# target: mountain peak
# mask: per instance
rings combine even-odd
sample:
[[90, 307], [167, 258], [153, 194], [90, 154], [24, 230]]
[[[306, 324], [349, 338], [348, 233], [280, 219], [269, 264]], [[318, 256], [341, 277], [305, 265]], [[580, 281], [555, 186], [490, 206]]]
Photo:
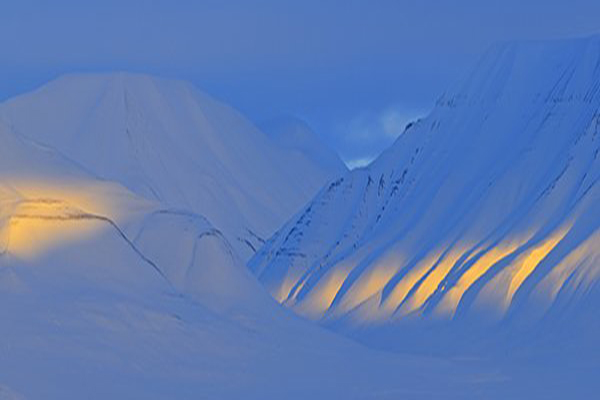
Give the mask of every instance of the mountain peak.
[[129, 73], [104, 74], [79, 74], [65, 75], [35, 91], [0, 104], [0, 114], [20, 135], [60, 153], [100, 178], [119, 182], [133, 192], [171, 207], [190, 210], [203, 215], [222, 230], [244, 260], [260, 245], [260, 239], [269, 235], [287, 218], [300, 208], [331, 176], [308, 158], [280, 147], [235, 110], [203, 93], [185, 82]]
[[320, 168], [334, 178], [346, 172], [347, 168], [337, 153], [327, 146], [323, 141], [323, 139], [316, 134], [306, 121], [296, 117], [290, 116], [285, 116], [261, 123], [260, 128], [273, 140], [281, 147], [301, 154], [320, 166]]

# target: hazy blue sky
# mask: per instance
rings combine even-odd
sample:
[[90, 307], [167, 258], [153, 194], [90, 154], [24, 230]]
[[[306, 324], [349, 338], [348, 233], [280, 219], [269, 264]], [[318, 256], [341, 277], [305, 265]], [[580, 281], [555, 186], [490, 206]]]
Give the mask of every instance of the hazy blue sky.
[[287, 114], [302, 117], [347, 160], [369, 158], [391, 143], [408, 119], [427, 112], [441, 92], [469, 68], [490, 43], [500, 40], [567, 37], [600, 33], [600, 0], [489, 0], [387, 0], [293, 1], [276, 0], [200, 1], [137, 1], [113, 0], [93, 1], [57, 0], [53, 1], [1, 0], [0, 10], [0, 99], [29, 90], [65, 72], [127, 70], [190, 80], [206, 91], [235, 106], [256, 122]]

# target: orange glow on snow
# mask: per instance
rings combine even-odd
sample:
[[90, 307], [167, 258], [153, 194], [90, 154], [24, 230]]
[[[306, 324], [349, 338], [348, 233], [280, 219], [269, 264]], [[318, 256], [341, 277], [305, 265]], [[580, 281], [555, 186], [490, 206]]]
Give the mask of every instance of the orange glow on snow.
[[317, 283], [296, 308], [297, 312], [309, 318], [316, 319], [322, 317], [331, 306], [340, 289], [347, 278], [350, 271], [343, 268], [331, 268]]
[[[52, 248], [85, 238], [107, 225], [103, 218], [117, 218], [111, 203], [103, 199], [112, 197], [114, 202], [125, 198], [126, 190], [117, 185], [99, 183], [76, 185], [72, 184], [26, 181], [11, 181], [5, 179], [13, 190], [4, 190], [0, 192], [0, 242], [5, 244], [0, 249], [20, 258], [32, 258], [39, 257]], [[109, 192], [111, 196], [103, 196]]]
[[510, 303], [516, 292], [523, 283], [534, 271], [537, 267], [568, 233], [568, 229], [566, 229], [558, 232], [527, 253], [520, 257], [515, 264], [515, 268], [513, 270], [513, 275], [508, 290], [506, 298], [506, 303]]
[[342, 312], [351, 310], [375, 295], [382, 292], [384, 288], [398, 271], [398, 266], [397, 265], [389, 265], [372, 268], [361, 275], [344, 296], [340, 305], [339, 308]]
[[436, 314], [443, 316], [449, 317], [453, 316], [464, 294], [471, 286], [497, 263], [517, 250], [526, 240], [517, 242], [501, 244], [489, 250], [484, 254], [467, 270], [463, 274], [458, 281], [445, 295], [436, 309]]
[[525, 281], [535, 270], [539, 265], [562, 240], [570, 230], [570, 226], [565, 228], [560, 229], [545, 239], [525, 251], [516, 258], [510, 265], [505, 268], [487, 284], [479, 295], [477, 300], [479, 304], [496, 311], [498, 316], [502, 315], [507, 311], [511, 304], [516, 293]]
[[592, 235], [575, 249], [548, 274], [540, 283], [536, 289], [536, 300], [542, 303], [541, 306], [546, 309], [554, 302], [560, 291], [564, 288], [568, 281], [572, 288], [581, 288], [589, 287], [600, 278], [600, 230]]
[[422, 260], [401, 279], [395, 286], [385, 301], [383, 305], [384, 312], [391, 314], [400, 306], [410, 291], [434, 265], [439, 259], [441, 255], [441, 251], [439, 251], [429, 255]]
[[424, 280], [417, 289], [401, 308], [400, 311], [401, 315], [405, 315], [415, 311], [423, 306], [427, 300], [431, 297], [438, 288], [443, 280], [448, 274], [452, 268], [464, 253], [464, 249], [452, 250], [444, 256], [438, 264]]
[[92, 218], [85, 218], [87, 214], [63, 201], [45, 199], [34, 201], [25, 201], [17, 206], [15, 212], [5, 228], [7, 232], [8, 252], [21, 258], [33, 258], [39, 256], [48, 250], [61, 244], [86, 237], [101, 227], [100, 221]]

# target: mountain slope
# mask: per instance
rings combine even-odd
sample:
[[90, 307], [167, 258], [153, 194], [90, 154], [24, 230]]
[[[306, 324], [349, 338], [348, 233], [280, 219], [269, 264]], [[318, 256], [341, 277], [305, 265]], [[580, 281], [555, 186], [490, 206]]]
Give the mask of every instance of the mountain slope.
[[210, 98], [187, 83], [160, 79], [147, 76], [120, 73], [101, 75], [71, 75], [62, 77], [33, 92], [10, 100], [0, 105], [0, 114], [20, 135], [57, 150], [95, 176], [120, 183], [135, 193], [171, 207], [188, 210], [204, 215], [222, 231], [242, 259], [248, 258], [261, 243], [261, 238], [268, 236], [307, 201], [330, 176], [303, 155], [281, 149], [234, 110]]
[[[394, 398], [403, 393], [421, 393], [425, 396], [449, 395], [462, 398], [472, 390], [485, 391], [491, 387], [488, 374], [475, 373], [470, 366], [428, 358], [400, 357], [374, 352], [340, 338], [290, 315], [270, 298], [233, 253], [227, 240], [201, 216], [173, 209], [133, 194], [119, 184], [94, 178], [57, 152], [23, 138], [0, 123], [0, 302], [0, 334], [4, 343], [0, 350], [0, 398], [20, 399], [109, 398], [181, 399], [212, 398], [335, 398], [352, 396], [366, 398], [381, 392], [380, 398]], [[465, 384], [483, 378], [487, 381], [483, 384]]]
[[[209, 282], [212, 291], [222, 295], [230, 285], [238, 288], [235, 299], [247, 291], [242, 290], [236, 276], [245, 277], [245, 285], [255, 289], [255, 279], [247, 274], [242, 263], [233, 252], [226, 238], [200, 215], [170, 209], [158, 203], [135, 195], [120, 185], [113, 182], [98, 180], [55, 151], [20, 137], [0, 123], [0, 240], [0, 251], [3, 266], [23, 262], [47, 263], [46, 258], [65, 251], [73, 253], [77, 243], [95, 242], [102, 237], [109, 238], [124, 249], [125, 253], [112, 250], [113, 264], [121, 266], [112, 271], [118, 274], [125, 274], [137, 265], [143, 265], [148, 272], [175, 290], [190, 294], [203, 294]], [[63, 267], [83, 268], [78, 264], [103, 264], [103, 252], [89, 248], [82, 252], [91, 260], [74, 259], [64, 263]], [[132, 273], [122, 281], [126, 286], [135, 284], [145, 274]], [[199, 271], [211, 271], [210, 276], [198, 277]], [[211, 304], [217, 304], [216, 294], [209, 299]], [[90, 268], [89, 273], [105, 268]], [[127, 261], [132, 257], [138, 261], [134, 262]]]
[[600, 37], [552, 42], [510, 43], [495, 46], [481, 60], [472, 74], [441, 98], [429, 116], [409, 126], [396, 143], [368, 167], [353, 171], [324, 188], [306, 207], [275, 234], [248, 264], [276, 299], [304, 315], [349, 331], [351, 335], [376, 338], [370, 342], [405, 349], [415, 346], [434, 351], [461, 353], [467, 348], [491, 352], [490, 342], [511, 349], [518, 343], [549, 345], [541, 337], [553, 335], [554, 344], [590, 345], [588, 356], [598, 357], [598, 349], [585, 332], [566, 328], [587, 326], [598, 333], [599, 278], [600, 180]]
[[297, 118], [291, 117], [282, 117], [259, 124], [260, 128], [281, 147], [288, 150], [300, 153], [320, 167], [324, 174], [329, 176], [333, 179], [349, 171], [339, 156], [323, 142], [307, 123]]

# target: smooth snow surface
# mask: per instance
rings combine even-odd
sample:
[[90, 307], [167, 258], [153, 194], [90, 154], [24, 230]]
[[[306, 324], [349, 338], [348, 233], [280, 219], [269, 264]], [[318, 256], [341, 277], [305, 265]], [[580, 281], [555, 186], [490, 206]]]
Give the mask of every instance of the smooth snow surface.
[[[379, 347], [439, 354], [467, 354], [514, 360], [532, 360], [537, 369], [548, 366], [554, 385], [544, 387], [550, 396], [598, 391], [597, 379], [588, 379], [600, 371], [600, 312], [600, 92], [600, 37], [553, 42], [511, 43], [495, 46], [483, 57], [471, 75], [441, 97], [431, 115], [411, 125], [395, 144], [369, 166], [349, 173], [327, 186], [298, 214], [276, 233], [249, 263], [254, 272], [278, 301], [306, 316]], [[530, 387], [541, 386], [542, 379], [529, 382]], [[531, 377], [532, 369], [515, 380]], [[511, 367], [516, 377], [519, 369]]]
[[301, 154], [320, 167], [325, 175], [329, 175], [331, 179], [339, 177], [348, 171], [346, 166], [339, 156], [322, 141], [306, 122], [294, 117], [282, 117], [259, 124], [261, 129], [282, 148]]
[[[400, 356], [374, 351], [342, 338], [297, 317], [273, 301], [236, 254], [226, 236], [201, 215], [171, 204], [141, 190], [137, 194], [120, 183], [102, 179], [56, 150], [17, 133], [5, 121], [0, 121], [0, 338], [0, 400], [71, 399], [259, 399], [272, 398], [305, 399], [357, 398], [364, 399], [428, 398], [445, 396], [474, 398], [491, 390], [503, 376], [492, 368], [481, 369], [479, 363], [451, 361], [426, 357]], [[107, 170], [115, 168], [120, 161], [116, 157]], [[88, 147], [83, 138], [79, 146]], [[59, 118], [51, 112], [48, 118]]]
[[434, 359], [390, 355], [369, 350], [298, 319], [276, 304], [237, 258], [226, 238], [199, 215], [174, 209], [136, 195], [119, 184], [95, 179], [53, 150], [31, 143], [0, 123], [0, 302], [0, 337], [0, 399], [139, 398], [149, 399], [248, 398], [392, 398], [406, 394], [418, 399], [450, 393], [459, 397], [488, 390], [479, 380], [491, 383], [497, 378], [494, 374], [475, 371], [473, 366]]
[[202, 214], [227, 237], [239, 257], [245, 260], [288, 218], [307, 202], [330, 177], [331, 173], [299, 153], [281, 148], [233, 109], [211, 98], [185, 82], [161, 79], [143, 75], [118, 73], [101, 75], [66, 75], [35, 91], [0, 104], [0, 116], [19, 134], [58, 151], [97, 177], [118, 182], [137, 194], [170, 206]]
[[[442, 98], [430, 116], [412, 125], [387, 152], [367, 168], [353, 171], [328, 183], [303, 210], [302, 205], [333, 173], [318, 162], [326, 158], [310, 135], [283, 142], [267, 137], [230, 108], [211, 99], [185, 83], [127, 74], [67, 76], [0, 106], [0, 399], [199, 399], [285, 399], [589, 398], [599, 391], [600, 219], [600, 38], [550, 43], [505, 44], [490, 50], [473, 74]], [[256, 276], [279, 302], [380, 350], [362, 346], [297, 316], [272, 299]], [[297, 215], [275, 234], [245, 268], [245, 260], [282, 221], [298, 210]]]

